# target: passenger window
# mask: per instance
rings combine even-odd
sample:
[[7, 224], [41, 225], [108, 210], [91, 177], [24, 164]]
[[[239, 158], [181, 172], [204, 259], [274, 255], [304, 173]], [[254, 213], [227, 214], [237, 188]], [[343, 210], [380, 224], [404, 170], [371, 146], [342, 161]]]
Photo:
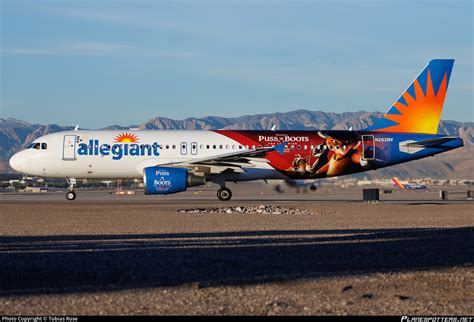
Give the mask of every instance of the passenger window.
[[39, 151], [40, 147], [40, 143], [35, 143], [33, 146], [34, 149], [38, 149]]
[[166, 145], [166, 149], [169, 149], [169, 145]]
[[210, 149], [210, 145], [206, 145], [206, 149]]
[[223, 149], [223, 145], [219, 145], [219, 149]]
[[41, 145], [41, 149], [46, 150], [47, 148], [47, 143], [42, 143]]
[[176, 149], [176, 145], [173, 145], [172, 148], [175, 149]]
[[216, 145], [213, 145], [213, 149], [216, 149]]

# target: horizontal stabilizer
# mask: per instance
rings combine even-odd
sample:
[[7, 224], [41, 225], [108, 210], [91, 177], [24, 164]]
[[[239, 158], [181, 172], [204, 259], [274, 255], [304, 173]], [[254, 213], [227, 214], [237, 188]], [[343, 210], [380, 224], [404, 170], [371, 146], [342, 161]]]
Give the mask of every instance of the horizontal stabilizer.
[[452, 136], [448, 136], [450, 137], [446, 137], [431, 139], [420, 141], [408, 143], [407, 142], [406, 146], [416, 148], [420, 148], [435, 147], [450, 141], [454, 139], [458, 139], [459, 138]]
[[[426, 148], [435, 148], [452, 141], [461, 140], [457, 137], [451, 136], [447, 136], [445, 137], [441, 137], [430, 139], [419, 141], [410, 140], [399, 142], [399, 150], [402, 152], [412, 154], [422, 150]], [[461, 145], [462, 147], [462, 140]]]

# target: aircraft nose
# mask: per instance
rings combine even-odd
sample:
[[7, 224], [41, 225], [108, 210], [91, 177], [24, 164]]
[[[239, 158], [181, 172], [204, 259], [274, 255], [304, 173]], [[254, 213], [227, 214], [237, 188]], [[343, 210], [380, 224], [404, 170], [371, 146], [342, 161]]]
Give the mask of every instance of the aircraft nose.
[[16, 153], [11, 157], [9, 161], [10, 167], [16, 171], [20, 172], [22, 171], [21, 166], [22, 161], [20, 156], [18, 155], [21, 153]]

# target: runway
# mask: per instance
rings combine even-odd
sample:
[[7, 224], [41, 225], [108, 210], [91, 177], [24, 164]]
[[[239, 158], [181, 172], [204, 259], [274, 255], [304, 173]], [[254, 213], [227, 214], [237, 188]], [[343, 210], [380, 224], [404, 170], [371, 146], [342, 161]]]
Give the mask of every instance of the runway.
[[[321, 187], [316, 191], [303, 191], [303, 188], [299, 193], [293, 188], [285, 187], [284, 193], [279, 193], [274, 190], [274, 185], [257, 182], [248, 182], [244, 183], [228, 183], [227, 186], [233, 190], [233, 196], [231, 202], [240, 201], [238, 202], [254, 201], [291, 202], [295, 201], [304, 202], [322, 202], [326, 201], [351, 202], [362, 201], [362, 189], [367, 188], [380, 188], [380, 201], [387, 203], [409, 203], [413, 202], [446, 204], [453, 203], [468, 204], [474, 200], [467, 200], [467, 190], [474, 190], [474, 187], [438, 186], [433, 186], [426, 190], [415, 191], [373, 186], [367, 186], [343, 188], [327, 186]], [[168, 195], [154, 196], [144, 195], [143, 190], [137, 189], [131, 190], [134, 195], [115, 195], [113, 189], [103, 190], [91, 190], [83, 189], [78, 191], [78, 196], [74, 203], [107, 202], [136, 203], [174, 203], [182, 201], [189, 202], [193, 201], [200, 202], [207, 201], [221, 204], [216, 197], [217, 185], [209, 184], [203, 187], [193, 187], [184, 192]], [[0, 193], [0, 203], [9, 201], [16, 202], [31, 202], [42, 201], [68, 203], [64, 197], [66, 190], [44, 193]], [[441, 190], [447, 191], [449, 196], [448, 200], [441, 200], [440, 195]], [[392, 193], [383, 193], [384, 190], [390, 190]], [[123, 189], [124, 194], [129, 190]]]
[[[474, 202], [466, 200], [439, 201], [437, 191], [380, 195], [387, 200], [374, 204], [360, 202], [361, 188], [335, 192], [322, 189], [315, 193], [297, 194], [293, 191], [282, 195], [260, 186], [240, 184], [234, 187], [234, 200], [223, 203], [215, 200], [215, 190], [209, 188], [163, 197], [136, 195], [113, 195], [106, 192], [80, 192], [75, 202], [66, 201], [63, 194], [0, 194], [0, 263], [0, 313], [5, 314], [241, 314], [406, 314], [473, 315], [474, 266]], [[309, 210], [313, 213], [304, 215], [179, 213], [178, 209], [252, 205], [276, 205]]]

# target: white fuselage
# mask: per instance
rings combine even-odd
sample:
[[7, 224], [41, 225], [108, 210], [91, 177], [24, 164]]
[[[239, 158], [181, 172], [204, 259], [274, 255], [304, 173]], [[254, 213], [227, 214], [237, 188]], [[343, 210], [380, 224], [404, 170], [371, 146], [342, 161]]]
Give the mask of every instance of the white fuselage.
[[[28, 148], [17, 153], [10, 159], [10, 166], [17, 171], [34, 176], [72, 178], [142, 178], [144, 167], [182, 162], [227, 154], [250, 149], [253, 147], [244, 146], [232, 139], [211, 131], [92, 131], [80, 130], [49, 134], [35, 140]], [[254, 170], [259, 169], [264, 170], [262, 179], [282, 176], [265, 162], [252, 165]], [[259, 178], [247, 173], [241, 180], [251, 180]]]

